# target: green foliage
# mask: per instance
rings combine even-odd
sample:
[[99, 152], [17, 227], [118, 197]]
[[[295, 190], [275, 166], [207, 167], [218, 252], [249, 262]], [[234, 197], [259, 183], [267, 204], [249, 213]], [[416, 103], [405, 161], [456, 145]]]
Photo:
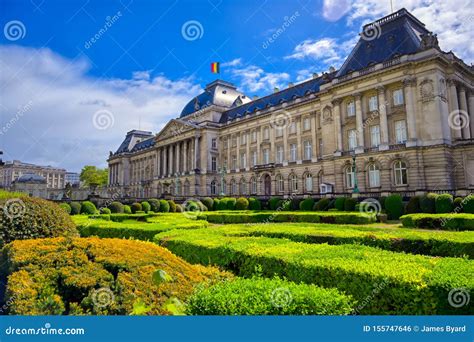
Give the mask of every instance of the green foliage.
[[213, 199], [209, 197], [202, 198], [202, 202], [206, 207], [209, 211], [214, 210], [213, 208], [214, 206], [214, 201]]
[[143, 201], [142, 203], [141, 201], [142, 210], [146, 213], [147, 213], [151, 210], [151, 206], [149, 202], [147, 201]]
[[236, 200], [235, 198], [227, 198], [226, 205], [226, 210], [235, 210]]
[[390, 220], [397, 220], [402, 216], [404, 212], [404, 208], [401, 196], [397, 194], [393, 194], [389, 196], [388, 196], [385, 201], [385, 206], [389, 221]]
[[160, 200], [160, 212], [166, 213], [170, 211], [170, 205], [168, 201], [166, 200]]
[[128, 205], [124, 205], [123, 207], [124, 211], [122, 211], [126, 214], [132, 214], [131, 207]]
[[172, 200], [168, 200], [169, 208], [169, 212], [176, 212], [176, 203]]
[[81, 203], [81, 211], [80, 209], [81, 214], [94, 215], [97, 211], [96, 207], [92, 202], [88, 201], [85, 201]]
[[466, 197], [465, 197], [463, 201], [463, 212], [465, 213], [474, 214], [474, 195], [470, 195]]
[[148, 201], [150, 205], [150, 210], [156, 213], [158, 213], [160, 210], [160, 201], [157, 199], [150, 199]]
[[449, 194], [441, 194], [436, 197], [435, 203], [436, 213], [449, 213], [453, 212], [454, 207], [453, 196]]
[[257, 198], [250, 197], [249, 199], [248, 197], [249, 205], [249, 209], [252, 210], [261, 210], [261, 204], [260, 200], [256, 199]]
[[356, 203], [357, 205], [357, 200], [354, 198], [349, 197], [345, 199], [344, 204], [344, 210], [347, 211], [354, 211], [355, 209]]
[[139, 212], [137, 211], [142, 211], [142, 207], [141, 203], [136, 202], [134, 203], [130, 206], [131, 208], [131, 212], [134, 213]]
[[124, 213], [124, 208], [123, 204], [117, 201], [115, 201], [111, 203], [110, 204], [108, 207], [110, 209], [111, 213]]
[[213, 206], [212, 210], [218, 210], [218, 208], [220, 200], [218, 198], [214, 198], [213, 201]]
[[345, 206], [344, 206], [346, 199], [345, 197], [337, 197], [334, 204], [335, 209], [337, 209], [339, 211], [344, 211]]
[[249, 206], [249, 201], [245, 198], [241, 197], [239, 198], [238, 198], [235, 205], [235, 209], [238, 210], [247, 210]]
[[350, 297], [346, 296], [335, 289], [324, 289], [313, 285], [299, 284], [277, 278], [268, 279], [255, 277], [250, 279], [239, 278], [209, 286], [200, 286], [194, 294], [190, 297], [187, 308], [187, 313], [191, 315], [348, 315], [352, 310], [354, 302]]
[[80, 214], [81, 210], [81, 204], [78, 202], [72, 202], [70, 203], [71, 211], [71, 215], [76, 215]]
[[421, 213], [420, 202], [420, 197], [418, 196], [415, 196], [411, 197], [406, 207], [406, 213], [409, 214], [417, 213]]
[[[15, 240], [32, 239], [47, 237], [68, 236], [74, 237], [78, 235], [75, 225], [66, 211], [57, 204], [43, 199], [31, 197], [14, 197], [8, 198], [4, 192], [0, 201], [0, 246]], [[14, 192], [9, 196], [16, 196]]]
[[95, 166], [84, 166], [80, 174], [80, 180], [87, 186], [96, 186], [107, 185], [108, 181], [108, 169], [99, 169]]
[[223, 198], [221, 199], [215, 199], [214, 204], [215, 202], [216, 207], [215, 210], [226, 210], [227, 206], [227, 198]]
[[66, 213], [71, 214], [71, 210], [72, 210], [70, 205], [67, 203], [62, 203], [58, 205], [66, 212]]
[[318, 200], [313, 207], [313, 210], [316, 211], [327, 211], [329, 208], [330, 200], [327, 198], [323, 198], [319, 200]]
[[307, 198], [305, 199], [299, 203], [299, 209], [305, 211], [310, 211], [312, 210], [315, 203], [314, 199], [310, 198]]
[[100, 208], [100, 214], [111, 214], [111, 210], [108, 208]]
[[268, 202], [269, 209], [272, 210], [277, 210], [279, 206], [277, 205], [282, 202], [280, 197], [271, 197]]
[[433, 193], [429, 193], [421, 197], [420, 202], [420, 208], [423, 213], [436, 213], [436, 199], [438, 195]]
[[180, 204], [176, 204], [176, 213], [182, 213], [184, 210], [182, 205]]
[[292, 198], [291, 200], [287, 200], [290, 204], [290, 210], [296, 211], [294, 210], [300, 210], [300, 204], [301, 200], [300, 199]]
[[427, 229], [456, 230], [474, 230], [474, 214], [462, 214], [415, 214], [405, 215], [401, 217], [402, 222], [403, 226], [408, 227], [413, 227]]
[[462, 213], [463, 211], [463, 198], [459, 197], [456, 197], [453, 202], [454, 207], [453, 212], [458, 213]]

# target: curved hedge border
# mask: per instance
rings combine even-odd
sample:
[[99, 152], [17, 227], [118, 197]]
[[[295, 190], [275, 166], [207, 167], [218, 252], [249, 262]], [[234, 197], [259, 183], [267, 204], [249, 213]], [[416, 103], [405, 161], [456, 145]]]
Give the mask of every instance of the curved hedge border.
[[459, 230], [474, 230], [474, 214], [408, 214], [410, 215], [405, 215], [400, 218], [404, 227], [417, 228], [431, 229], [452, 230], [458, 231]]
[[199, 214], [198, 219], [205, 220], [212, 223], [226, 224], [233, 223], [257, 223], [280, 222], [303, 222], [320, 223], [343, 224], [369, 224], [375, 222], [376, 219], [374, 215], [356, 212], [271, 212], [234, 212], [229, 211], [225, 212], [208, 212]]
[[[324, 287], [336, 287], [360, 301], [364, 301], [370, 296], [371, 300], [357, 311], [362, 314], [474, 314], [474, 306], [452, 307], [448, 301], [448, 293], [455, 288], [464, 288], [472, 293], [474, 289], [474, 261], [458, 258], [438, 258], [385, 251], [370, 247], [353, 245], [334, 246], [323, 244], [315, 245], [292, 242], [287, 240], [259, 237], [227, 237], [214, 234], [207, 230], [176, 230], [158, 234], [154, 240], [191, 263], [212, 264], [219, 265], [243, 276], [251, 276], [260, 268], [265, 276], [271, 277], [278, 275], [292, 281], [313, 284]], [[379, 293], [374, 293], [374, 286], [380, 287]]]

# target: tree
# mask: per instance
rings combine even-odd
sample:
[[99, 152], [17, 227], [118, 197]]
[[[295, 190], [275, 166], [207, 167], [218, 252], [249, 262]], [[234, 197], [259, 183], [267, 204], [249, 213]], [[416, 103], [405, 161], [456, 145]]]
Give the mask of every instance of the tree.
[[99, 169], [95, 166], [85, 165], [81, 171], [80, 176], [80, 180], [87, 186], [98, 186], [107, 185], [108, 181], [108, 168], [103, 169]]

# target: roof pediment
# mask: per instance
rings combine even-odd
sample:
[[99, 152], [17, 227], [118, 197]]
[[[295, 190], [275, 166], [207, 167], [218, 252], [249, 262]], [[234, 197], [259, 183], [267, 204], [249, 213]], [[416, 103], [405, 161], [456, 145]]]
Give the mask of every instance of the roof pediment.
[[171, 138], [180, 136], [187, 132], [195, 130], [200, 128], [199, 126], [191, 122], [177, 119], [173, 119], [156, 135], [156, 140], [165, 140]]

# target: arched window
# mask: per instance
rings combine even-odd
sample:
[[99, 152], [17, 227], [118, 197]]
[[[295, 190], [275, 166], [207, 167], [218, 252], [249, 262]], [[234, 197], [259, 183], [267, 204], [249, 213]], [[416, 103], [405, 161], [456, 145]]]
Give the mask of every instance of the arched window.
[[305, 192], [312, 192], [313, 190], [313, 179], [312, 174], [308, 173], [307, 173], [304, 178], [305, 182]]
[[239, 190], [241, 195], [246, 195], [247, 191], [246, 186], [246, 182], [244, 178], [243, 177], [240, 181], [239, 188], [240, 188]]
[[210, 187], [211, 195], [217, 195], [217, 189], [216, 182], [214, 179], [212, 182], [211, 180]]
[[235, 179], [232, 179], [231, 182], [231, 195], [237, 195], [237, 185]]
[[184, 194], [185, 196], [189, 196], [190, 194], [190, 184], [188, 180], [186, 180], [184, 184]]
[[182, 186], [180, 185], [182, 185], [181, 181], [178, 181], [176, 187], [176, 193], [177, 191], [176, 195], [178, 196], [181, 196]]
[[281, 193], [284, 192], [284, 178], [280, 175], [278, 175], [276, 179], [277, 185], [277, 191]]
[[394, 174], [395, 185], [399, 186], [408, 184], [407, 177], [407, 167], [405, 162], [401, 161], [396, 161], [393, 166]]
[[369, 187], [380, 187], [380, 171], [377, 165], [375, 164], [370, 164], [368, 168], [369, 178]]
[[298, 180], [296, 174], [291, 174], [289, 178], [289, 183], [290, 193], [293, 194], [298, 192]]
[[250, 181], [250, 190], [251, 194], [257, 194], [257, 179], [254, 177], [252, 177]]
[[354, 188], [355, 182], [355, 175], [352, 164], [351, 166], [347, 166], [345, 170], [346, 188], [350, 189]]

